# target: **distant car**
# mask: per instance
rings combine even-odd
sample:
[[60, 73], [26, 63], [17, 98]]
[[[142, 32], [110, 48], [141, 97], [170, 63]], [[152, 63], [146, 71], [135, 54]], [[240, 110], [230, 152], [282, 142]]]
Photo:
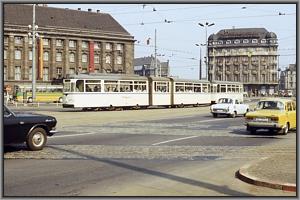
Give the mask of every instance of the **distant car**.
[[238, 115], [245, 115], [249, 110], [249, 105], [245, 104], [243, 104], [240, 100], [233, 98], [220, 98], [217, 103], [217, 104], [212, 105], [210, 109], [213, 116], [214, 117], [218, 117], [218, 115], [225, 115], [233, 117], [233, 118], [237, 116]]
[[51, 136], [57, 132], [55, 128], [57, 122], [56, 118], [51, 116], [43, 115], [28, 113], [14, 113], [4, 105], [4, 145], [14, 144], [18, 144], [26, 142], [26, 144], [29, 149], [34, 151], [43, 149], [47, 141], [47, 136]]
[[296, 102], [292, 100], [284, 99], [278, 99], [272, 98], [274, 99], [268, 99], [259, 101], [254, 111], [246, 114], [246, 122], [247, 130], [251, 132], [251, 133], [255, 133], [257, 129], [267, 129], [271, 131], [275, 131], [280, 132], [283, 134], [287, 134], [290, 129], [296, 128]]

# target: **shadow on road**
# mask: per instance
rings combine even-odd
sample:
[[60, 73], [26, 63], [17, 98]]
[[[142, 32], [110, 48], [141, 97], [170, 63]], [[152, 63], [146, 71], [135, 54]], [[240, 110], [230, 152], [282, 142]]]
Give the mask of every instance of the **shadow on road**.
[[[118, 161], [107, 159], [103, 159], [71, 150], [67, 150], [62, 148], [56, 147], [51, 146], [50, 148], [63, 151], [77, 155], [85, 157], [88, 159], [92, 160], [109, 164], [114, 166], [123, 168], [137, 172], [154, 176], [180, 182], [182, 183], [191, 185], [201, 187], [208, 189], [213, 190], [217, 192], [232, 196], [252, 196], [254, 195], [233, 190], [227, 187], [226, 185], [222, 186], [215, 185], [213, 184], [187, 178], [161, 172], [148, 169], [131, 165]], [[155, 194], [152, 196], [156, 196]]]

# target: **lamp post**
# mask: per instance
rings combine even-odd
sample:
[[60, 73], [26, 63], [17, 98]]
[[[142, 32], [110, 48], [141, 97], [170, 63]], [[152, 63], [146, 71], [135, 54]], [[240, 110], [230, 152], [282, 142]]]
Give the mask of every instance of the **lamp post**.
[[207, 61], [209, 61], [208, 57], [209, 59], [208, 54], [208, 44], [207, 31], [207, 27], [210, 27], [216, 24], [212, 23], [206, 22], [205, 24], [199, 23], [198, 24], [199, 26], [204, 27], [205, 27], [205, 37], [207, 50], [206, 53], [207, 60], [206, 65], [206, 78], [208, 81], [208, 66], [209, 62]]
[[35, 8], [36, 4], [33, 4], [33, 11], [32, 26], [30, 25], [28, 25], [28, 28], [31, 29], [32, 33], [31, 35], [31, 32], [28, 33], [29, 37], [32, 36], [32, 101], [35, 101], [36, 97], [36, 37], [38, 37], [38, 33], [36, 32], [38, 28], [38, 27], [35, 23]]
[[207, 44], [194, 44], [199, 47], [200, 51], [200, 55], [199, 66], [199, 80], [202, 80], [202, 50], [201, 46], [205, 46]]

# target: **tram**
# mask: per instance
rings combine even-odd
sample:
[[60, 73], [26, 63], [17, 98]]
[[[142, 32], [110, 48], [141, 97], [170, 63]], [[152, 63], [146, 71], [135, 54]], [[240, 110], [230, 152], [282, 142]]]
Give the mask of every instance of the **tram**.
[[134, 75], [108, 74], [80, 74], [78, 75], [73, 75], [63, 80], [64, 87], [63, 88], [63, 108], [73, 108], [92, 109], [114, 107], [127, 107], [146, 108], [154, 106], [173, 107], [180, 107], [188, 105], [209, 105], [215, 102], [222, 97], [234, 97], [243, 100], [243, 88], [241, 83], [233, 82], [211, 82], [204, 80], [199, 80], [181, 79], [170, 77], [149, 77]]

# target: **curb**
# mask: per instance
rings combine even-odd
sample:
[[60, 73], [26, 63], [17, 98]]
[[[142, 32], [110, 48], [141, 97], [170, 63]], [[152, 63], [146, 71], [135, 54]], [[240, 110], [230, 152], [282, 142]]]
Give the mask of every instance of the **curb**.
[[252, 165], [248, 164], [239, 169], [235, 174], [235, 176], [241, 180], [250, 184], [256, 185], [259, 186], [267, 187], [275, 189], [284, 190], [282, 191], [296, 192], [296, 184], [287, 183], [277, 182], [272, 181], [268, 180], [261, 179], [257, 177], [250, 175], [247, 170]]

